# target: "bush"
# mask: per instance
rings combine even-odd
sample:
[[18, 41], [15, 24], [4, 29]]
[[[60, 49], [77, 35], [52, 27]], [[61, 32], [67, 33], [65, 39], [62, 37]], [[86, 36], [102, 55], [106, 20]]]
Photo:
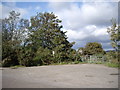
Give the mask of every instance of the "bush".
[[18, 64], [18, 59], [17, 55], [16, 50], [15, 48], [12, 48], [12, 44], [9, 42], [3, 42], [2, 45], [2, 66], [7, 67], [14, 65], [18, 65], [19, 63]]
[[34, 53], [31, 48], [22, 48], [19, 52], [18, 58], [19, 62], [20, 65], [27, 66], [33, 66], [34, 65], [33, 61], [34, 55]]
[[2, 61], [2, 66], [4, 67], [8, 67], [16, 65], [19, 65], [17, 58], [16, 59], [14, 58], [13, 60], [12, 56], [10, 56], [6, 58]]
[[118, 57], [117, 52], [109, 51], [111, 52], [107, 52], [106, 55], [107, 61], [111, 63], [116, 63], [114, 64], [119, 63], [118, 61]]
[[37, 51], [35, 56], [33, 60], [36, 65], [44, 65], [42, 64], [47, 65], [48, 65], [52, 63], [53, 62], [53, 58], [51, 50], [50, 50], [46, 48], [45, 49], [41, 47], [37, 50]]
[[105, 63], [106, 66], [113, 67], [119, 67], [120, 69], [119, 63], [110, 63], [109, 62]]
[[69, 51], [69, 52], [68, 56], [70, 61], [75, 61], [76, 59], [76, 50], [72, 49]]
[[[19, 65], [18, 56], [17, 58], [17, 53], [16, 53], [14, 49], [14, 51], [12, 50], [7, 52], [9, 52], [9, 55], [1, 59], [4, 59], [2, 61], [2, 65], [3, 67], [7, 67], [17, 65]], [[5, 54], [4, 52], [3, 54]]]

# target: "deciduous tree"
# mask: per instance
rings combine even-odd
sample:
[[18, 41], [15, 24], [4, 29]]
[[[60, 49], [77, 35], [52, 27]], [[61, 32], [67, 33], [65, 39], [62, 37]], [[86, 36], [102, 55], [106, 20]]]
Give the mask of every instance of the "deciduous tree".
[[117, 52], [120, 47], [120, 26], [118, 25], [117, 24], [115, 20], [113, 19], [110, 21], [112, 22], [112, 26], [108, 28], [107, 27], [107, 32], [108, 32], [110, 36], [111, 42], [112, 47], [113, 47]]
[[104, 54], [105, 52], [103, 49], [101, 44], [97, 42], [89, 42], [91, 43], [87, 43], [84, 49], [84, 54], [92, 54], [90, 55], [97, 54]]

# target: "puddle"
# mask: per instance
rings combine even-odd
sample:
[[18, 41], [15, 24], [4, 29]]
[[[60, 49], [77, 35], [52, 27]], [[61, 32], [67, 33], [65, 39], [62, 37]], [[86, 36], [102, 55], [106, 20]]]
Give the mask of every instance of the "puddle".
[[91, 75], [85, 75], [85, 77], [94, 77]]
[[112, 73], [109, 75], [119, 75], [119, 73]]
[[115, 81], [108, 81], [109, 83], [113, 83]]

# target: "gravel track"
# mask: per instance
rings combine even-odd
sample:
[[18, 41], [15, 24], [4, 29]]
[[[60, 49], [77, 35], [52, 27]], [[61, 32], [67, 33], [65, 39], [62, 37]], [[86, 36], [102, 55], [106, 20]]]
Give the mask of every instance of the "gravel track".
[[2, 87], [5, 88], [118, 88], [118, 70], [117, 68], [113, 68], [107, 67], [103, 65], [95, 64], [76, 64], [72, 65], [53, 65], [47, 66], [29, 67], [23, 67], [15, 69], [7, 68], [3, 68], [2, 75]]

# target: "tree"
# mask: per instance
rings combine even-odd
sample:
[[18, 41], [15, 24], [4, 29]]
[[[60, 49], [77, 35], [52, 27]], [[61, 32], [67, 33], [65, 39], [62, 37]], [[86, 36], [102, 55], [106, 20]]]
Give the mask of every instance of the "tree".
[[117, 52], [120, 46], [120, 26], [118, 25], [117, 24], [115, 20], [113, 19], [110, 21], [112, 22], [112, 26], [109, 28], [107, 28], [107, 32], [108, 32], [110, 36], [111, 42], [112, 47], [113, 47]]
[[[45, 12], [46, 13], [39, 13], [35, 16], [31, 18], [31, 25], [30, 29], [31, 33], [30, 36], [29, 41], [33, 48], [36, 53], [38, 50], [38, 48], [49, 49], [52, 54], [52, 51], [55, 51], [54, 59], [56, 56], [59, 61], [65, 60], [66, 57], [66, 59], [68, 58], [67, 54], [71, 48], [73, 44], [74, 43], [69, 43], [65, 34], [67, 32], [63, 32], [61, 29], [63, 26], [60, 25], [61, 21], [61, 20], [58, 19], [57, 16], [56, 17], [53, 13], [49, 13]], [[39, 56], [38, 53], [35, 58]]]
[[89, 54], [91, 55], [96, 54], [104, 54], [105, 52], [103, 49], [101, 44], [96, 42], [89, 42], [91, 43], [87, 43], [84, 50], [84, 54], [90, 55]]
[[19, 17], [20, 15], [21, 14], [14, 11], [11, 11], [9, 17], [1, 20], [2, 22], [2, 56], [3, 66], [9, 66], [19, 64], [18, 58], [19, 56], [19, 50], [22, 44], [24, 36], [23, 36], [25, 32], [25, 29], [29, 26], [28, 24], [28, 20], [24, 19], [20, 19]]
[[19, 50], [19, 57], [18, 55], [19, 64], [25, 66], [32, 66], [36, 64], [33, 62], [33, 58], [35, 54], [34, 53], [32, 50], [31, 46], [29, 45], [25, 46], [21, 46], [21, 48]]
[[117, 24], [114, 18], [113, 20], [112, 18], [111, 23], [112, 21], [112, 26], [109, 28], [107, 28], [107, 31], [110, 36], [111, 44], [113, 48], [114, 48], [116, 52], [115, 53], [119, 63], [120, 59], [120, 25]]
[[[67, 40], [67, 38], [65, 34], [65, 32], [61, 31], [62, 26], [58, 24], [62, 23], [61, 22], [61, 20], [57, 19], [57, 15], [56, 17], [53, 13], [49, 13], [45, 12], [46, 13], [39, 13], [35, 16], [31, 18], [31, 28], [30, 26], [31, 34], [31, 40], [32, 44], [35, 44], [35, 46], [39, 46], [39, 45], [43, 47], [44, 48], [52, 49], [57, 46], [61, 44], [61, 43], [64, 44], [64, 43], [69, 44], [69, 43]], [[72, 47], [70, 45], [67, 46], [70, 47], [68, 46]], [[33, 40], [35, 41], [32, 41]]]
[[38, 47], [40, 48], [37, 50], [35, 58], [33, 59], [36, 66], [37, 65], [48, 65], [53, 63], [54, 62], [53, 57], [51, 50], [50, 50], [47, 48]]
[[[37, 65], [47, 64], [47, 65], [52, 63], [65, 62], [63, 61], [67, 62], [70, 60], [71, 50], [72, 45], [73, 47], [74, 42], [70, 43], [67, 39], [67, 36], [64, 34], [67, 32], [64, 32], [60, 29], [64, 26], [60, 25], [61, 21], [52, 13], [38, 13], [36, 16], [32, 17], [31, 18], [30, 23], [27, 19], [23, 19], [19, 18], [19, 15], [21, 14], [14, 12], [16, 11], [12, 11], [9, 16], [8, 18], [2, 19], [2, 42], [3, 40], [2, 47], [3, 45], [2, 51], [3, 53], [2, 58], [3, 66], [20, 65], [28, 66]], [[31, 24], [30, 26], [28, 25]], [[54, 51], [54, 56], [53, 54]]]
[[19, 15], [21, 15], [19, 13], [15, 13], [15, 11], [11, 11], [13, 12], [10, 12], [10, 14], [8, 18], [2, 19], [2, 59], [4, 64], [2, 65], [5, 66], [6, 66], [18, 64], [17, 56], [15, 50], [14, 46], [19, 42], [17, 42], [13, 41], [13, 37], [14, 35], [13, 34], [16, 29], [17, 20], [19, 19]]

